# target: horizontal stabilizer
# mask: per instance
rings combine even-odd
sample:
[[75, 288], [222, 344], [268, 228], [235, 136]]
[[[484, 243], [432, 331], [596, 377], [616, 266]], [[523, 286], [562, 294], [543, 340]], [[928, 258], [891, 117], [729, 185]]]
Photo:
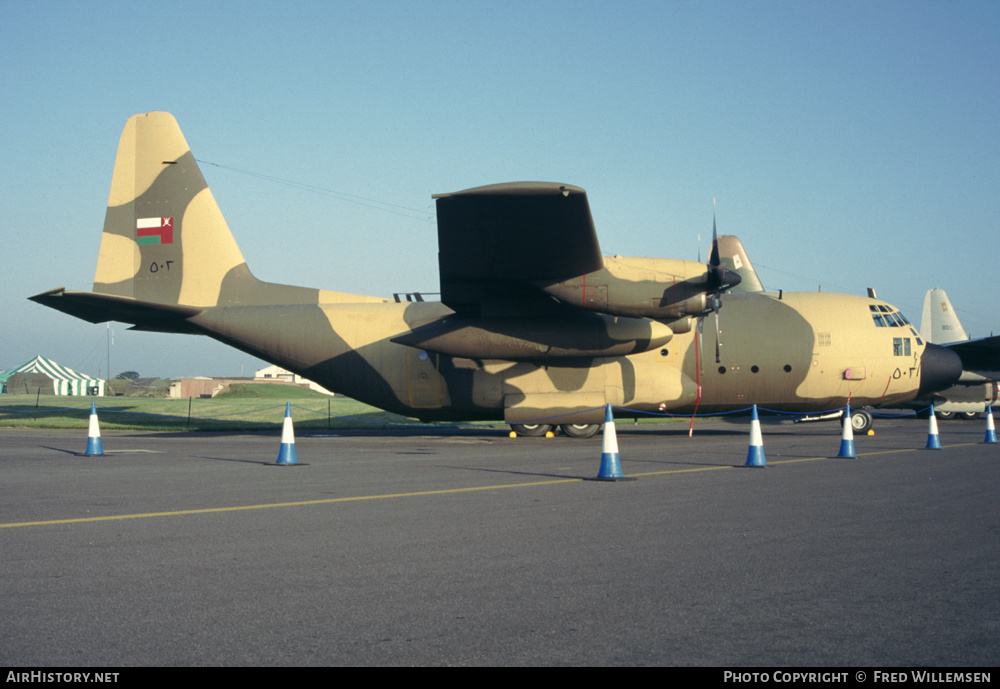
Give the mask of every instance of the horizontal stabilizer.
[[134, 329], [159, 332], [176, 333], [195, 333], [200, 332], [187, 323], [186, 319], [201, 312], [200, 308], [145, 302], [126, 297], [78, 291], [67, 291], [62, 287], [28, 298], [33, 301], [92, 323], [98, 323], [112, 320], [132, 324]]

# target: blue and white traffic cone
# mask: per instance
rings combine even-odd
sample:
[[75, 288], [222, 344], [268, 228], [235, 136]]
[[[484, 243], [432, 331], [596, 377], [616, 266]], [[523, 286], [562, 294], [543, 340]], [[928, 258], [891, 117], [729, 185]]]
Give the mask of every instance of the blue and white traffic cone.
[[984, 443], [993, 444], [998, 442], [991, 405], [988, 405], [986, 410], [987, 420], [987, 426]]
[[619, 452], [611, 405], [606, 405], [606, 415], [603, 434], [601, 463], [597, 479], [613, 481], [625, 478], [620, 465]]
[[941, 445], [939, 435], [937, 421], [933, 403], [930, 406], [930, 411], [928, 437], [927, 444], [925, 449], [941, 449]]
[[290, 408], [290, 403], [286, 401], [286, 411], [282, 430], [281, 445], [276, 464], [285, 466], [298, 464], [296, 453], [293, 427]]
[[766, 467], [766, 460], [763, 448], [762, 437], [756, 404], [753, 407], [751, 423], [751, 435], [747, 458], [745, 466], [754, 467]]
[[849, 403], [846, 408], [843, 424], [842, 438], [838, 457], [843, 458], [856, 458], [853, 433], [853, 429], [851, 421], [851, 409]]
[[89, 426], [87, 447], [85, 453], [87, 456], [104, 454], [100, 433], [98, 419], [96, 411], [96, 405], [92, 402], [89, 421]]

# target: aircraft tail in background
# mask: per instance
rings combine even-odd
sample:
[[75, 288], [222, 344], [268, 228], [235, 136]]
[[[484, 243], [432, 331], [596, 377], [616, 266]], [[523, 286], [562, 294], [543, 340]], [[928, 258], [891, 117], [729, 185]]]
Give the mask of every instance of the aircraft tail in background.
[[718, 238], [718, 242], [720, 257], [727, 269], [731, 270], [740, 276], [741, 282], [730, 290], [736, 293], [751, 293], [764, 292], [765, 290], [739, 238], [734, 235], [723, 235]]
[[940, 345], [969, 340], [969, 336], [963, 327], [944, 289], [932, 288], [926, 294], [923, 307], [920, 332], [925, 341]]

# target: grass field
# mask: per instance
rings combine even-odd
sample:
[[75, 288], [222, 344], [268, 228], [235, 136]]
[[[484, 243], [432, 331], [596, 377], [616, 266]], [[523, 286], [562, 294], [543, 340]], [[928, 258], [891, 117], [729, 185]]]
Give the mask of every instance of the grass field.
[[[382, 410], [346, 397], [332, 397], [301, 387], [277, 384], [233, 384], [228, 391], [213, 398], [178, 399], [125, 397], [77, 397], [46, 395], [24, 395], [0, 394], [0, 427], [87, 429], [91, 404], [96, 404], [101, 429], [179, 431], [246, 431], [281, 430], [286, 403], [290, 403], [295, 428], [305, 430], [365, 430], [410, 427], [432, 429], [435, 425], [449, 427], [490, 427], [510, 430], [502, 421], [429, 424]], [[672, 419], [655, 416], [640, 419], [638, 423], [688, 423], [684, 416]]]
[[229, 393], [209, 399], [150, 399], [119, 397], [69, 397], [46, 395], [0, 395], [0, 427], [49, 428], [87, 428], [91, 404], [95, 402], [102, 429], [229, 431], [279, 430], [284, 418], [286, 402], [291, 404], [292, 416], [296, 429], [370, 429], [378, 427], [429, 426], [414, 419], [383, 411], [348, 398], [327, 396], [302, 388], [280, 385], [254, 384], [250, 385], [234, 385]]

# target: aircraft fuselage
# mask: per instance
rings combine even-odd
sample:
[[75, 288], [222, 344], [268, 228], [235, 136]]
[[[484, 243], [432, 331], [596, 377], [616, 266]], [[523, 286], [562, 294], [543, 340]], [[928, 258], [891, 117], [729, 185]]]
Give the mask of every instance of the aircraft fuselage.
[[921, 359], [926, 346], [909, 325], [877, 326], [871, 308], [897, 312], [883, 302], [852, 295], [815, 293], [725, 294], [721, 313], [705, 316], [700, 348], [697, 328], [676, 335], [660, 347], [625, 356], [556, 358], [542, 361], [514, 361], [457, 357], [394, 343], [390, 340], [419, 327], [444, 321], [453, 312], [438, 302], [214, 307], [188, 320], [203, 333], [306, 376], [329, 389], [382, 408], [426, 420], [493, 419], [517, 423], [558, 416], [554, 423], [597, 423], [601, 413], [591, 411], [609, 403], [622, 410], [651, 413], [663, 410], [679, 414], [726, 411], [755, 404], [768, 408], [800, 412], [825, 410], [851, 403], [856, 406], [905, 400], [915, 396], [921, 385]]

